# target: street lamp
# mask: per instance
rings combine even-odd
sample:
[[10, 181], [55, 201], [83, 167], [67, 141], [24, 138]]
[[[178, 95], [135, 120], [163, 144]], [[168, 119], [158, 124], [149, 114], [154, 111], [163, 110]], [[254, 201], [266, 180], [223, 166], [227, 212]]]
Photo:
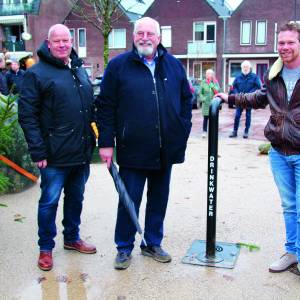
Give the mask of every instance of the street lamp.
[[27, 13], [24, 13], [24, 18], [23, 27], [24, 31], [21, 35], [21, 36], [24, 41], [28, 41], [31, 40], [32, 36], [28, 31], [27, 26]]

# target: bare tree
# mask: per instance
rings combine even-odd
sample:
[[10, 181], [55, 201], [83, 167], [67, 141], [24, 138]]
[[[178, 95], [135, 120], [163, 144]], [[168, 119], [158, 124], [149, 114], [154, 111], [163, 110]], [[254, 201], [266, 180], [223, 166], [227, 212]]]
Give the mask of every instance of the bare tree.
[[109, 35], [112, 30], [114, 22], [115, 24], [125, 12], [120, 6], [121, 0], [69, 0], [73, 6], [73, 14], [82, 18], [92, 25], [101, 32], [104, 41], [103, 50], [104, 68], [106, 67], [108, 62], [109, 56], [109, 47], [108, 43]]

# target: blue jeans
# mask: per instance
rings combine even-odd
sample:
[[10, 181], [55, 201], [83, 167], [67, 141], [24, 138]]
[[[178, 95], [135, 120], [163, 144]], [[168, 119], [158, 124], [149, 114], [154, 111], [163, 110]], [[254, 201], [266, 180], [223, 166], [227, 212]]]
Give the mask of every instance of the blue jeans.
[[39, 239], [38, 243], [41, 250], [52, 250], [55, 245], [54, 238], [57, 234], [55, 221], [58, 204], [62, 189], [64, 189], [64, 198], [63, 215], [64, 215], [62, 223], [64, 227], [63, 233], [65, 242], [73, 242], [79, 239], [79, 229], [83, 198], [86, 182], [89, 176], [89, 165], [81, 165], [83, 166], [59, 167], [48, 167], [40, 170], [41, 176], [41, 195], [38, 207], [38, 231]]
[[269, 153], [269, 157], [273, 174], [281, 199], [286, 231], [286, 242], [285, 247], [287, 252], [290, 253], [295, 254], [300, 262], [300, 155], [291, 155], [287, 156], [280, 153], [274, 149], [271, 149]]
[[[234, 122], [234, 131], [238, 131], [240, 119], [243, 111], [243, 109], [239, 107], [237, 107], [236, 110]], [[251, 123], [251, 108], [247, 109], [246, 110], [246, 114], [245, 129], [245, 133], [248, 133]]]
[[[122, 178], [126, 187], [127, 191], [135, 205], [135, 208], [138, 216], [145, 183], [147, 179], [147, 198], [144, 235], [145, 240], [148, 246], [160, 246], [163, 238], [163, 224], [167, 207], [169, 192], [169, 188], [171, 173], [171, 167], [161, 170], [139, 170], [120, 167], [120, 175]], [[115, 241], [118, 251], [123, 251], [130, 253], [134, 247], [136, 229], [130, 217], [122, 203], [119, 200], [117, 219], [115, 233]]]

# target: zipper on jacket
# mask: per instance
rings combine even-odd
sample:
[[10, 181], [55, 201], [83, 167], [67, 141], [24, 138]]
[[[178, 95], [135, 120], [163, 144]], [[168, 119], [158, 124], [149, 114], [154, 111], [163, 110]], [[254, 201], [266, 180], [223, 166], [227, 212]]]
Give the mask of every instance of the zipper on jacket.
[[162, 148], [162, 144], [161, 131], [161, 129], [160, 114], [159, 103], [157, 90], [155, 77], [153, 77], [154, 89], [155, 96], [156, 100], [157, 107], [158, 119], [158, 126], [159, 136], [159, 140], [160, 148]]

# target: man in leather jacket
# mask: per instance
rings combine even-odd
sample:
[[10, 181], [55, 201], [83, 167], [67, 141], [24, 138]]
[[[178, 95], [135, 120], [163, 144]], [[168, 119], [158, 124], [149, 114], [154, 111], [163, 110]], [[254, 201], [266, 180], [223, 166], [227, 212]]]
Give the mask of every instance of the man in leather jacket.
[[265, 135], [271, 143], [272, 147], [269, 153], [271, 167], [275, 182], [279, 191], [281, 199], [286, 232], [286, 241], [285, 245], [286, 253], [279, 259], [269, 266], [269, 272], [282, 272], [297, 264], [298, 272], [300, 275], [300, 161], [300, 50], [300, 26], [295, 23], [288, 23], [281, 27], [278, 34], [278, 52], [280, 56], [267, 73], [265, 77], [265, 83], [263, 87], [255, 92], [251, 93], [230, 95], [220, 93], [219, 96], [230, 103], [234, 103], [239, 107], [244, 108], [251, 107], [255, 109], [264, 107], [269, 104], [271, 113], [270, 118], [265, 128]]

